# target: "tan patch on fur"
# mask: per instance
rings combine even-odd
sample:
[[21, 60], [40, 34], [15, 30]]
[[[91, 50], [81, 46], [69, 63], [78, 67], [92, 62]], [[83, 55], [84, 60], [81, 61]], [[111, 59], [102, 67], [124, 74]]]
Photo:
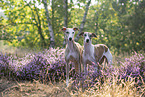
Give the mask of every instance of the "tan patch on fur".
[[93, 47], [95, 47], [95, 51], [94, 55], [97, 63], [100, 59], [102, 62], [101, 58], [105, 59], [102, 57], [102, 56], [104, 52], [104, 49], [106, 53], [108, 51], [108, 47], [106, 45], [102, 44], [98, 44]]
[[105, 45], [104, 44], [105, 52], [109, 51], [108, 50], [108, 47]]

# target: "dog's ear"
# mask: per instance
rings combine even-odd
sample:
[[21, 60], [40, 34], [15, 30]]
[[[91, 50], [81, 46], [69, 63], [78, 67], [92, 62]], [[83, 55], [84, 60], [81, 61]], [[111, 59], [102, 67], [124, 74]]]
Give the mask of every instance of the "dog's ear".
[[91, 37], [97, 37], [95, 33], [93, 33], [92, 32]]
[[66, 31], [66, 27], [64, 27], [60, 30], [63, 31], [65, 32]]
[[75, 31], [80, 30], [76, 27], [74, 27], [73, 30]]
[[78, 35], [80, 36], [83, 36], [84, 32], [82, 32]]

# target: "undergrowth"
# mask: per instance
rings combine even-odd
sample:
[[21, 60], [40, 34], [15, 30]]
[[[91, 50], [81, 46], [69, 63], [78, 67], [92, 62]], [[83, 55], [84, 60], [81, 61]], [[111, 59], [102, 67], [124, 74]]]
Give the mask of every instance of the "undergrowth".
[[[114, 64], [105, 66], [105, 69], [101, 69], [96, 72], [93, 66], [89, 66], [89, 74], [88, 74], [86, 79], [84, 79], [84, 74], [82, 73], [80, 78], [75, 72], [73, 63], [70, 63], [71, 67], [70, 74], [70, 83], [69, 87], [66, 87], [65, 82], [66, 72], [65, 67], [66, 63], [64, 57], [64, 49], [60, 49], [58, 48], [54, 49], [50, 48], [52, 49], [41, 51], [43, 52], [24, 54], [26, 55], [20, 57], [16, 54], [11, 55], [0, 53], [0, 78], [2, 79], [3, 77], [8, 79], [9, 80], [13, 80], [18, 83], [15, 86], [8, 88], [12, 91], [5, 90], [1, 92], [2, 97], [3, 96], [39, 96], [47, 96], [45, 97], [52, 96], [67, 96], [65, 97], [74, 96], [85, 96], [110, 97], [119, 97], [130, 96], [128, 97], [137, 96], [144, 96], [145, 88], [145, 61], [144, 54], [133, 52], [133, 54], [129, 56], [126, 57], [128, 58], [116, 57], [114, 55], [114, 59], [120, 59], [118, 60], [114, 60]], [[76, 81], [79, 79], [79, 81], [81, 77], [81, 82]]]

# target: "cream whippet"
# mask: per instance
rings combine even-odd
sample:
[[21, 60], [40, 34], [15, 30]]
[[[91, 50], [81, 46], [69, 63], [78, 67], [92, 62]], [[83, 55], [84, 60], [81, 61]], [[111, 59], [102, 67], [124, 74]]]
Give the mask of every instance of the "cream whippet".
[[77, 28], [64, 28], [66, 27], [62, 28], [62, 31], [64, 31], [65, 35], [67, 39], [66, 38], [67, 43], [65, 51], [65, 60], [67, 64], [66, 65], [66, 84], [68, 87], [69, 83], [69, 73], [70, 67], [69, 63], [70, 61], [74, 62], [76, 74], [77, 72], [80, 76], [81, 70], [82, 56], [83, 51], [83, 47], [78, 43], [74, 41], [75, 30], [76, 31], [79, 29]]
[[[79, 35], [84, 37], [84, 47], [83, 58], [84, 72], [87, 73], [88, 73], [88, 71], [86, 67], [87, 67], [87, 64], [92, 64], [93, 61], [96, 65], [99, 61], [99, 64], [102, 64], [105, 59], [107, 61], [103, 63], [107, 64], [106, 63], [106, 62], [110, 64], [112, 63], [112, 55], [109, 50], [109, 49], [106, 45], [102, 44], [99, 44], [93, 45], [91, 39], [92, 37], [96, 37], [97, 36], [93, 33], [85, 32], [81, 32], [83, 33], [79, 33], [81, 34]], [[97, 69], [99, 68], [95, 67], [96, 71], [97, 71]]]

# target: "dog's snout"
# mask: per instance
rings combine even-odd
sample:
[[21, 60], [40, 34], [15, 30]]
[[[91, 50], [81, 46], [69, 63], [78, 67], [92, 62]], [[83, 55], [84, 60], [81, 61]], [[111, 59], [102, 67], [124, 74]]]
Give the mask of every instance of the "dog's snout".
[[86, 39], [87, 44], [89, 41], [89, 39]]
[[69, 40], [70, 41], [73, 39], [70, 37]]

